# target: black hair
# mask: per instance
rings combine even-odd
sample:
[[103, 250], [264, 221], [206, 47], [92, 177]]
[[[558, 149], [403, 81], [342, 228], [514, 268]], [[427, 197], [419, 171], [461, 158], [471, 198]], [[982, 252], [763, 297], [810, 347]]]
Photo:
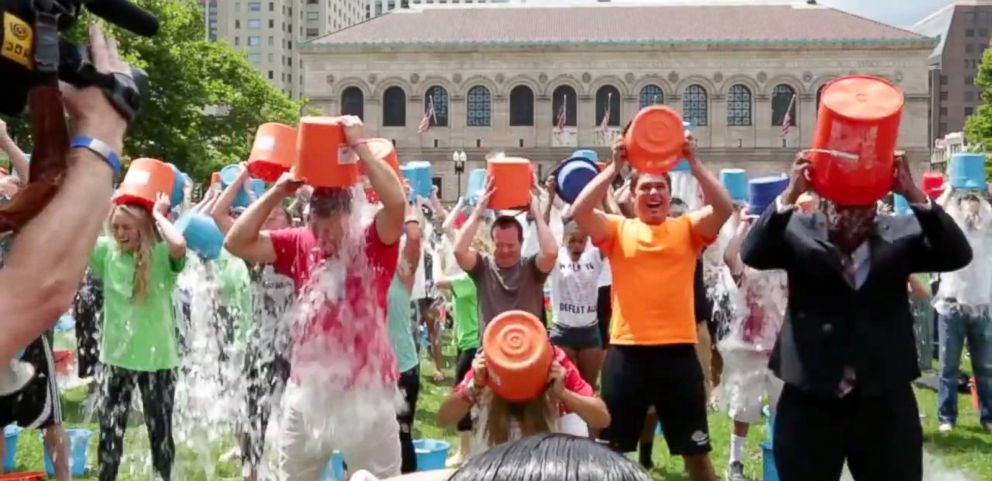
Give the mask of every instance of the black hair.
[[350, 213], [352, 197], [349, 190], [340, 188], [318, 188], [314, 190], [309, 202], [310, 210], [310, 214], [319, 218], [326, 218], [338, 213]]
[[651, 477], [645, 470], [632, 461], [587, 438], [552, 433], [536, 435], [496, 446], [470, 459], [450, 477], [448, 481], [651, 481]]
[[503, 229], [507, 229], [512, 227], [517, 229], [518, 235], [518, 241], [522, 243], [523, 241], [523, 226], [514, 216], [508, 215], [499, 215], [494, 221], [490, 229], [490, 237], [492, 237], [494, 231], [498, 228]]

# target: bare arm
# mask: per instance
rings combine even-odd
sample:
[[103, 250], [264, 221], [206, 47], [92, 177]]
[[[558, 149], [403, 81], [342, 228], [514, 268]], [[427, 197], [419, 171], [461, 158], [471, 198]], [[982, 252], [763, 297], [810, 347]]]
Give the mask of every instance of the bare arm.
[[479, 228], [483, 214], [487, 207], [489, 199], [494, 191], [491, 181], [487, 181], [486, 189], [486, 193], [480, 196], [475, 208], [472, 213], [455, 236], [454, 255], [457, 262], [460, 268], [467, 272], [473, 271], [478, 261], [478, 253], [470, 246], [478, 233]]
[[[0, 353], [0, 363], [4, 364], [21, 348], [40, 336], [69, 308], [81, 281], [96, 239], [110, 206], [113, 171], [102, 158], [85, 149], [71, 149], [67, 156], [68, 169], [62, 185], [46, 208], [24, 226], [13, 241], [6, 257], [6, 264], [0, 271]], [[64, 100], [73, 124], [73, 133], [102, 140], [117, 152], [121, 152], [127, 124], [97, 87], [81, 89], [66, 88]], [[95, 66], [100, 72], [124, 71], [125, 66], [118, 58], [116, 48], [109, 45], [98, 28], [90, 27], [90, 51]]]
[[250, 175], [245, 167], [235, 181], [228, 185], [214, 201], [209, 213], [222, 233], [227, 234], [231, 229], [234, 223], [234, 218], [230, 215], [231, 207], [244, 186]]
[[384, 245], [391, 245], [397, 242], [402, 234], [406, 205], [406, 200], [402, 184], [395, 172], [385, 159], [375, 156], [365, 141], [365, 134], [362, 122], [357, 116], [345, 116], [341, 118], [344, 123], [346, 136], [349, 144], [357, 153], [362, 166], [374, 191], [378, 197], [383, 207], [375, 216], [375, 225], [379, 239]]
[[447, 215], [442, 225], [442, 231], [446, 237], [447, 236], [450, 241], [454, 242], [455, 237], [454, 224], [457, 217], [464, 205], [464, 197], [459, 197], [459, 198], [455, 206]]
[[269, 264], [276, 261], [276, 253], [270, 237], [267, 231], [262, 231], [262, 227], [273, 209], [277, 207], [283, 199], [292, 194], [300, 187], [302, 183], [294, 179], [290, 173], [286, 173], [258, 201], [250, 205], [242, 215], [233, 224], [225, 239], [225, 248], [234, 255], [250, 263], [257, 264]]
[[618, 139], [614, 146], [614, 160], [585, 187], [572, 205], [571, 212], [572, 217], [583, 231], [587, 232], [594, 244], [598, 244], [606, 238], [608, 229], [607, 219], [605, 213], [597, 208], [603, 201], [609, 190], [613, 180], [618, 174], [625, 159], [625, 149], [622, 139]]
[[684, 156], [689, 162], [693, 175], [697, 180], [707, 206], [690, 214], [691, 219], [695, 230], [698, 235], [709, 240], [715, 239], [723, 225], [733, 212], [734, 208], [732, 199], [717, 177], [703, 166], [696, 155], [695, 141], [690, 137], [686, 142]]
[[160, 193], [153, 210], [153, 218], [158, 229], [168, 249], [170, 258], [175, 260], [184, 258], [186, 254], [186, 242], [184, 237], [166, 216], [170, 205], [170, 200], [168, 196]]
[[584, 396], [564, 389], [559, 398], [571, 412], [573, 412], [583, 419], [591, 429], [604, 429], [610, 425], [611, 419], [609, 412], [603, 400], [596, 396]]
[[444, 426], [451, 426], [457, 424], [464, 416], [470, 412], [472, 405], [465, 396], [459, 393], [451, 393], [445, 399], [438, 410], [438, 423]]
[[405, 222], [406, 232], [406, 243], [402, 254], [403, 258], [402, 268], [398, 270], [399, 278], [409, 293], [411, 292], [416, 276], [416, 271], [418, 267], [421, 255], [422, 247], [422, 232], [419, 217], [411, 205], [407, 211], [407, 218]]
[[0, 150], [6, 153], [10, 160], [13, 173], [16, 173], [22, 185], [27, 184], [29, 180], [29, 164], [25, 154], [8, 134], [6, 123], [0, 118]]
[[[544, 217], [538, 213], [540, 206], [540, 200], [536, 195], [532, 195], [531, 205], [532, 211], [535, 221], [539, 246], [540, 250], [536, 258], [536, 265], [541, 272], [548, 273], [554, 268], [557, 260], [559, 246]], [[550, 197], [548, 203], [547, 214], [550, 218], [550, 207], [554, 197]]]
[[736, 277], [743, 273], [745, 266], [740, 255], [742, 246], [747, 236], [749, 221], [742, 216], [738, 228], [734, 235], [729, 242], [724, 252], [724, 261], [730, 270], [731, 274]]

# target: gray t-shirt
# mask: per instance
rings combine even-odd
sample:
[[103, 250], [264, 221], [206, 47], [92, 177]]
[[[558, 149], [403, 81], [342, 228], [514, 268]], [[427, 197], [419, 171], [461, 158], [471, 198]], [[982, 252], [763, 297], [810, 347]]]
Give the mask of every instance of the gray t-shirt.
[[480, 331], [484, 335], [485, 328], [494, 317], [509, 310], [521, 310], [532, 313], [545, 323], [544, 300], [544, 284], [549, 274], [541, 271], [536, 264], [536, 256], [523, 257], [518, 265], [508, 268], [498, 268], [492, 257], [479, 254], [474, 270], [468, 272], [477, 289]]

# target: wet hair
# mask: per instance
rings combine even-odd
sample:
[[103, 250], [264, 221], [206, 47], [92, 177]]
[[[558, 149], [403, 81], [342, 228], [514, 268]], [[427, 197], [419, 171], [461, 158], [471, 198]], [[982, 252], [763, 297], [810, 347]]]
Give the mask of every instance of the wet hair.
[[114, 239], [113, 219], [119, 213], [130, 217], [134, 222], [138, 237], [138, 248], [134, 253], [134, 270], [132, 282], [132, 298], [138, 300], [144, 299], [151, 287], [152, 252], [155, 245], [160, 239], [151, 214], [141, 206], [130, 204], [121, 204], [113, 207], [106, 220], [106, 230]]
[[503, 229], [516, 228], [518, 235], [518, 241], [522, 243], [523, 241], [523, 227], [519, 221], [514, 216], [508, 215], [499, 215], [494, 221], [490, 229], [490, 237], [493, 237], [493, 234], [496, 229]]
[[[642, 174], [641, 171], [633, 170], [630, 176], [630, 183], [632, 192], [637, 190], [638, 183], [639, 179]], [[665, 180], [666, 184], [670, 191], [672, 186], [670, 174], [667, 172], [661, 175]]]
[[309, 211], [310, 215], [320, 218], [327, 218], [340, 213], [351, 213], [352, 196], [350, 190], [339, 188], [316, 188], [311, 197], [309, 203]]
[[645, 470], [631, 460], [600, 445], [589, 439], [563, 434], [541, 434], [496, 446], [470, 459], [450, 477], [448, 481], [651, 481], [651, 477]]
[[509, 442], [514, 426], [524, 436], [551, 432], [557, 417], [551, 402], [546, 394], [542, 394], [528, 401], [522, 402], [510, 402], [490, 391], [486, 394], [488, 398], [486, 404], [488, 411], [486, 418], [486, 424], [476, 429], [483, 429], [484, 437], [490, 446], [495, 446]]

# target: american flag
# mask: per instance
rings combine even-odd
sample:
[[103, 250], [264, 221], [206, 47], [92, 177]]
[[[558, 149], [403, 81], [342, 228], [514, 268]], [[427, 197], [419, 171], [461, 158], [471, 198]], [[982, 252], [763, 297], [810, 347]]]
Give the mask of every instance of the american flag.
[[609, 126], [609, 122], [611, 115], [611, 107], [612, 93], [610, 93], [607, 100], [606, 109], [599, 128], [603, 133], [607, 132]]
[[428, 100], [428, 106], [420, 123], [418, 127], [418, 134], [426, 133], [430, 128], [432, 118], [436, 124], [436, 117], [433, 99], [432, 95]]
[[793, 126], [793, 123], [791, 115], [791, 110], [793, 107], [795, 99], [795, 95], [793, 95], [790, 100], [790, 103], [787, 108], [784, 115], [782, 123], [781, 137], [785, 137], [790, 131]]
[[567, 95], [563, 95], [562, 102], [556, 120], [556, 125], [555, 129], [558, 133], [562, 131], [566, 125], [567, 121]]

